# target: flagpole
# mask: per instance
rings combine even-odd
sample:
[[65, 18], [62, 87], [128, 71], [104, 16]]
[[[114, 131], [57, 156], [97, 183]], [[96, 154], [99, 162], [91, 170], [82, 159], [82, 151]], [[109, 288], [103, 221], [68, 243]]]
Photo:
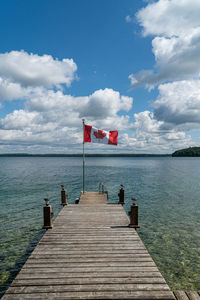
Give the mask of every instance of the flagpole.
[[83, 127], [83, 195], [85, 191], [85, 156], [84, 141], [84, 131], [85, 123], [85, 119], [82, 119]]

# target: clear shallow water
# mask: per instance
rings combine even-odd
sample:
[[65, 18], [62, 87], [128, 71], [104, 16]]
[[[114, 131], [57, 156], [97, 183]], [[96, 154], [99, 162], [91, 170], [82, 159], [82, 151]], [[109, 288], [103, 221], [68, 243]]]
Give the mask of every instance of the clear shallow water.
[[[200, 162], [200, 158], [173, 158], [169, 157], [155, 158], [108, 158], [86, 158], [86, 190], [98, 190], [98, 182], [104, 182], [107, 188], [110, 202], [118, 202], [117, 194], [122, 183], [125, 187], [125, 197], [126, 203], [124, 207], [127, 213], [130, 208], [132, 196], [138, 197], [139, 213], [139, 219], [141, 228], [138, 232], [163, 275], [172, 289], [200, 290]], [[42, 227], [43, 223], [42, 209], [44, 204], [44, 198], [49, 196], [55, 218], [61, 208], [60, 203], [60, 185], [64, 184], [68, 194], [68, 202], [72, 203], [79, 196], [82, 189], [82, 159], [78, 158], [18, 157], [0, 157], [0, 287], [3, 292], [24, 263], [43, 233]]]

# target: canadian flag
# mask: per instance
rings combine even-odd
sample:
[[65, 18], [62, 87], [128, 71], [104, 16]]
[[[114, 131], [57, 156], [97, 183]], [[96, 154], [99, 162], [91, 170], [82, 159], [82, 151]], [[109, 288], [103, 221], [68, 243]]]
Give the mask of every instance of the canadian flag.
[[100, 130], [92, 126], [88, 125], [84, 125], [84, 142], [102, 143], [104, 144], [117, 145], [118, 141], [118, 131], [109, 131]]

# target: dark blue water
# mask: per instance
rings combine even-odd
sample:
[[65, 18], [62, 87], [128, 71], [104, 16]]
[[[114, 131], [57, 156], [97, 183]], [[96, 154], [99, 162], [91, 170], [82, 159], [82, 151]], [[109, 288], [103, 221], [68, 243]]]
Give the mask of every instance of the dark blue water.
[[[124, 207], [127, 212], [130, 208], [132, 197], [138, 197], [139, 213], [139, 219], [141, 228], [138, 232], [163, 275], [172, 289], [185, 289], [200, 290], [200, 284], [200, 158], [173, 158], [169, 157], [153, 158], [106, 158], [86, 158], [86, 190], [92, 190], [97, 191], [99, 182], [104, 182], [108, 193], [110, 202], [118, 202], [117, 194], [122, 183], [125, 187], [125, 197], [126, 203]], [[0, 157], [0, 285], [3, 291], [19, 270], [43, 233], [41, 229], [43, 224], [42, 210], [44, 203], [43, 198], [49, 197], [55, 217], [61, 209], [60, 202], [60, 185], [64, 184], [68, 194], [68, 202], [73, 203], [82, 190], [82, 158], [76, 158], [8, 157]]]

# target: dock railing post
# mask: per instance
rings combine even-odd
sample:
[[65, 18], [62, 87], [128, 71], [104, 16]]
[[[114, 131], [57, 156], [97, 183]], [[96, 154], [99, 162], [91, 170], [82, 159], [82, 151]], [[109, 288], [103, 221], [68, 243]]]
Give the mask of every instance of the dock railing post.
[[132, 206], [131, 207], [131, 211], [129, 213], [130, 218], [130, 222], [129, 227], [134, 228], [140, 228], [140, 226], [138, 224], [138, 205], [136, 203], [137, 198], [132, 198], [133, 202]]
[[124, 187], [122, 184], [120, 190], [118, 194], [119, 200], [118, 204], [121, 204], [123, 207], [124, 203]]
[[67, 196], [67, 194], [64, 188], [64, 185], [61, 185], [61, 190], [62, 188], [61, 193], [61, 205], [63, 205], [63, 206], [67, 205], [67, 200], [66, 202]]
[[98, 187], [99, 195], [101, 192], [101, 187], [102, 183], [100, 181], [99, 185], [99, 189]]
[[50, 199], [46, 198], [44, 199], [46, 204], [43, 208], [44, 224], [43, 229], [51, 229], [53, 227], [52, 220], [53, 214], [51, 205], [49, 205], [49, 200]]

